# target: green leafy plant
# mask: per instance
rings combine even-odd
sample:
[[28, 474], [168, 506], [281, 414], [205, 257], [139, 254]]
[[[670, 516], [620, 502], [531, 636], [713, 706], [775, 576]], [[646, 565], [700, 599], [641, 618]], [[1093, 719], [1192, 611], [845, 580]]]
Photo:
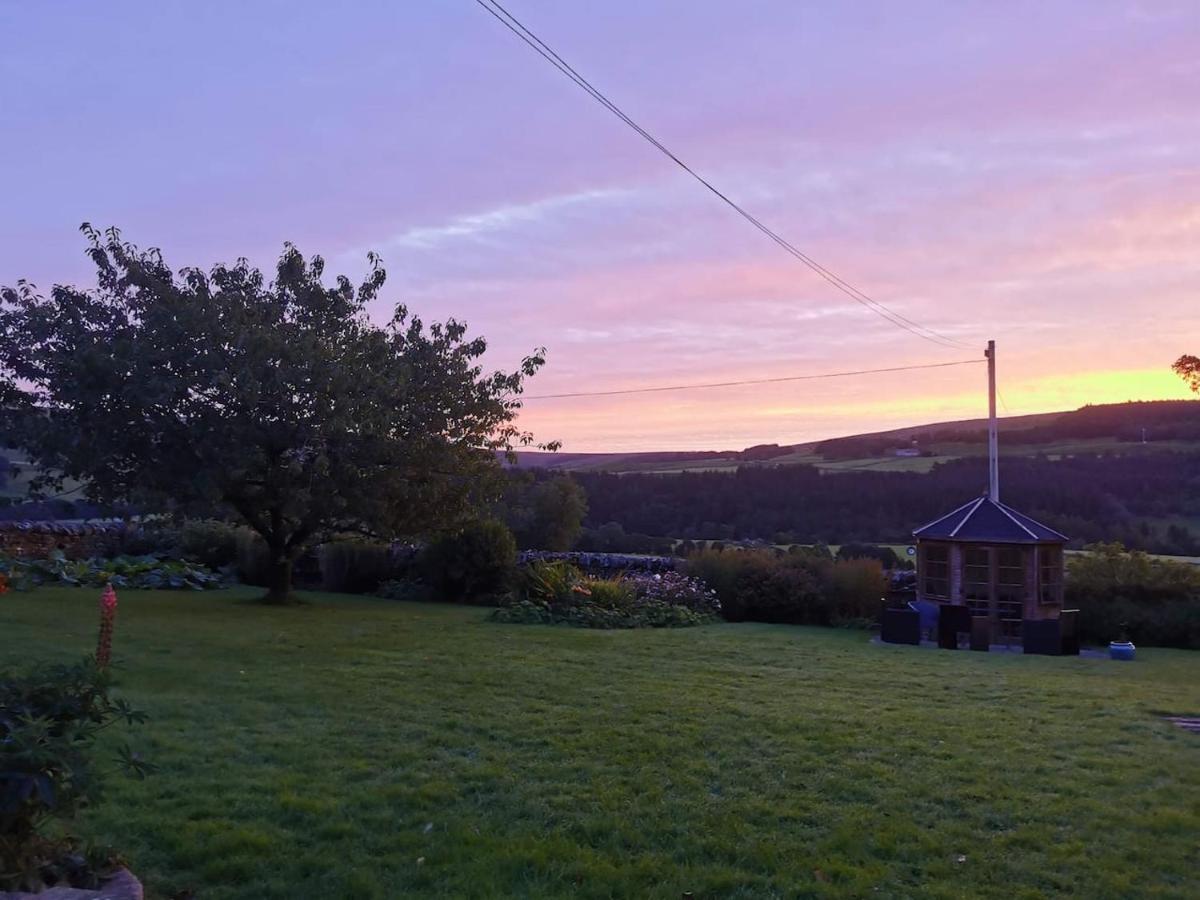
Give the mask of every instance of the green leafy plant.
[[[77, 860], [78, 841], [49, 827], [52, 822], [68, 823], [79, 810], [98, 801], [104, 780], [92, 753], [97, 734], [119, 721], [131, 725], [143, 722], [146, 716], [110, 694], [110, 677], [90, 658], [73, 665], [42, 666], [23, 673], [8, 671], [0, 672], [0, 887], [11, 890], [35, 890], [63, 880], [74, 886], [92, 886], [102, 873], [96, 865], [82, 867]], [[121, 770], [142, 778], [153, 768], [124, 745], [116, 757]]]
[[633, 583], [620, 577], [605, 579], [589, 580], [584, 587], [585, 604], [602, 609], [623, 612], [633, 608], [638, 598], [638, 594]]
[[1085, 553], [1068, 557], [1065, 587], [1065, 604], [1080, 609], [1080, 634], [1083, 641], [1105, 644], [1114, 639], [1133, 640], [1141, 644], [1200, 649], [1200, 567], [1154, 558], [1143, 552], [1128, 550], [1119, 543], [1090, 545]]
[[100, 587], [111, 585], [117, 588], [204, 590], [223, 588], [226, 583], [222, 575], [197, 564], [174, 560], [165, 560], [155, 556], [120, 556], [111, 558], [67, 559], [61, 551], [53, 551], [47, 559], [22, 559], [0, 556], [0, 573], [5, 575], [15, 590], [29, 590], [44, 584], [59, 584], [73, 586]]
[[578, 568], [566, 562], [560, 561], [536, 561], [520, 569], [517, 578], [517, 585], [514, 594], [517, 599], [538, 603], [569, 603], [584, 579]]

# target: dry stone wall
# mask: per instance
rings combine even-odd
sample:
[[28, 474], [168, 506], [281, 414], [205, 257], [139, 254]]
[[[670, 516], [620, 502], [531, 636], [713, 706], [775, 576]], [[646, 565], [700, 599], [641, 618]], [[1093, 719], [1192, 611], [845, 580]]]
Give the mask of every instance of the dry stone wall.
[[49, 522], [0, 522], [0, 555], [27, 558], [45, 558], [57, 549], [70, 558], [83, 558], [106, 555], [113, 545], [117, 531], [111, 526], [101, 525]]

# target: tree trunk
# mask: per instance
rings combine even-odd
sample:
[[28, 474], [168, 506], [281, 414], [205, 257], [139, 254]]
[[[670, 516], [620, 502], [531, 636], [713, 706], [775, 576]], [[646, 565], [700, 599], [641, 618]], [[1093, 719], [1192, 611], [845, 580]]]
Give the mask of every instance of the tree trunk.
[[262, 598], [262, 602], [269, 605], [290, 605], [298, 602], [292, 590], [292, 582], [293, 560], [286, 552], [273, 552], [269, 568], [269, 581], [267, 594]]

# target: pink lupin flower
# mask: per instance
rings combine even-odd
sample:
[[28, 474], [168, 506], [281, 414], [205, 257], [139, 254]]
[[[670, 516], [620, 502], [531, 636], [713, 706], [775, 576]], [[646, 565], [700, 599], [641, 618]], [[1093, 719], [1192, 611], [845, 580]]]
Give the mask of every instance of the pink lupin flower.
[[100, 626], [96, 658], [99, 668], [107, 668], [111, 661], [111, 655], [113, 631], [117, 607], [117, 596], [111, 584], [105, 587], [100, 600]]

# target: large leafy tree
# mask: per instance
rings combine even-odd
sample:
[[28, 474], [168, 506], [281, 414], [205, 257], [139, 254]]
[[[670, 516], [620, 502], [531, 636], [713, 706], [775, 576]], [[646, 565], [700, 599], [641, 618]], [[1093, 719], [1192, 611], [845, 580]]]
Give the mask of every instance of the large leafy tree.
[[25, 281], [0, 293], [0, 433], [27, 453], [42, 472], [34, 487], [51, 491], [67, 477], [80, 480], [95, 501], [165, 502], [180, 511], [228, 508], [265, 540], [273, 567], [267, 602], [290, 601], [292, 563], [307, 547], [330, 533], [357, 530], [385, 536], [414, 535], [452, 528], [500, 490], [498, 454], [533, 440], [514, 425], [524, 381], [544, 363], [543, 350], [526, 357], [517, 371], [485, 373], [479, 363], [487, 344], [455, 319], [427, 325], [399, 305], [386, 327], [371, 323], [365, 310], [385, 285], [385, 270], [373, 254], [370, 273], [357, 289], [343, 276], [326, 286], [323, 261], [286, 244], [271, 282], [246, 262], [173, 272], [156, 249], [140, 251], [113, 229], [101, 233], [85, 224], [82, 229], [99, 276], [95, 289], [55, 286], [46, 298]]
[[574, 546], [582, 531], [582, 524], [587, 512], [587, 496], [582, 487], [568, 476], [556, 476], [546, 480], [535, 479], [529, 473], [513, 473], [499, 511], [512, 531], [520, 548], [553, 551], [568, 551]]
[[1185, 380], [1193, 392], [1200, 392], [1200, 357], [1184, 354], [1173, 365], [1173, 369], [1179, 376]]

